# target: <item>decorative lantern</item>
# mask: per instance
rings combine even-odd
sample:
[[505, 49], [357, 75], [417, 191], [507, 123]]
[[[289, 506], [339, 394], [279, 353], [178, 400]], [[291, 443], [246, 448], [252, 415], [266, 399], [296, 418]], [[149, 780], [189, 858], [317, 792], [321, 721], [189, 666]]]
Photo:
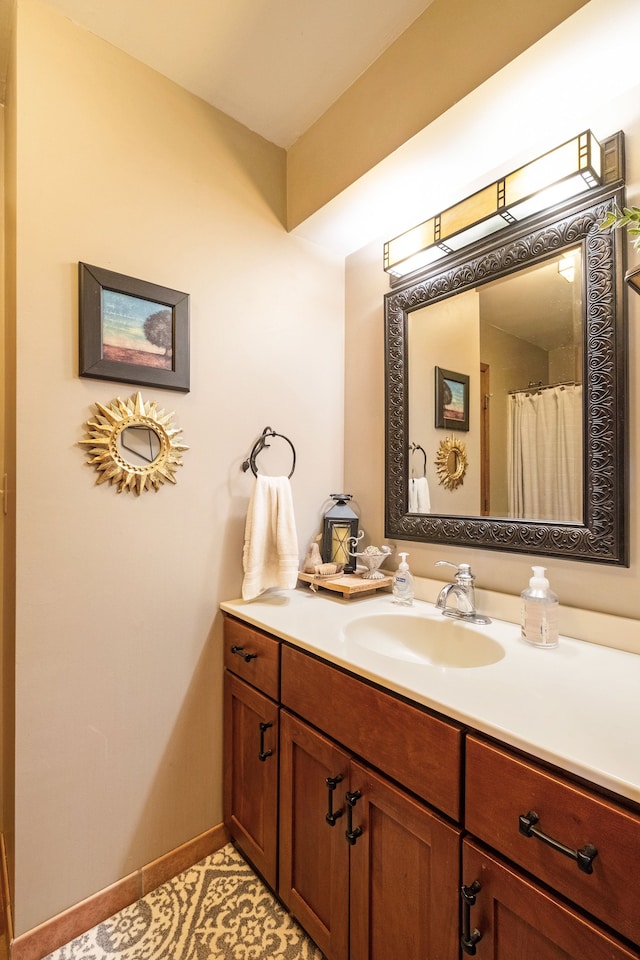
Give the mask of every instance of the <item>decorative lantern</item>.
[[334, 505], [325, 515], [323, 520], [322, 543], [322, 556], [323, 562], [332, 562], [344, 564], [344, 573], [351, 573], [355, 570], [356, 561], [350, 552], [353, 548], [351, 538], [358, 538], [359, 519], [347, 503], [352, 499], [352, 494], [332, 494], [331, 499], [335, 501]]

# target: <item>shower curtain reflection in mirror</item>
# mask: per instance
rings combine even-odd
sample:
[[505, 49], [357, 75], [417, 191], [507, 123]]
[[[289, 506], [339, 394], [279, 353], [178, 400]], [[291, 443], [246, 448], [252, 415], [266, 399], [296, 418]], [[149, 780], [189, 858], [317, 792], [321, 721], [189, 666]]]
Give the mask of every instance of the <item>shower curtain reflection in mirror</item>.
[[582, 386], [578, 384], [563, 384], [542, 388], [536, 391], [517, 391], [509, 395], [508, 456], [509, 517], [544, 521], [583, 522]]

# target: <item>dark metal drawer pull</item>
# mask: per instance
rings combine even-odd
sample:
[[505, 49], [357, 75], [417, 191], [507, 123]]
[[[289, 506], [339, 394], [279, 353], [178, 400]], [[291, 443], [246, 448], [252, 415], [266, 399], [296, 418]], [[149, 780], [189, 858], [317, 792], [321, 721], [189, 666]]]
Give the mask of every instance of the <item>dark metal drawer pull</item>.
[[265, 732], [273, 726], [273, 723], [269, 722], [260, 722], [259, 726], [260, 732], [260, 743], [259, 760], [262, 762], [266, 761], [268, 757], [272, 756], [273, 751], [269, 750], [265, 751], [265, 747], [264, 738]]
[[481, 884], [476, 880], [469, 886], [462, 885], [461, 889], [462, 915], [462, 926], [461, 945], [463, 949], [468, 955], [476, 955], [476, 945], [482, 938], [482, 933], [476, 929], [471, 930], [471, 906], [475, 905], [476, 901], [476, 894], [480, 892], [481, 888]]
[[253, 659], [257, 658], [258, 655], [254, 653], [245, 653], [243, 647], [238, 645], [233, 645], [231, 648], [231, 653], [240, 656], [247, 664]]
[[583, 873], [593, 874], [593, 862], [598, 852], [596, 847], [591, 844], [585, 844], [582, 848], [575, 850], [552, 838], [534, 826], [540, 821], [538, 816], [534, 811], [530, 811], [525, 815], [519, 815], [519, 830], [525, 837], [534, 837], [566, 856], [576, 861], [578, 867]]
[[325, 782], [328, 788], [328, 811], [325, 818], [328, 824], [333, 827], [337, 821], [343, 814], [343, 809], [333, 811], [333, 794], [337, 786], [343, 779], [342, 775], [338, 775], [335, 777], [327, 777]]
[[346, 793], [347, 809], [347, 829], [344, 833], [349, 844], [354, 845], [363, 832], [361, 827], [353, 828], [352, 815], [353, 808], [362, 795], [360, 790]]

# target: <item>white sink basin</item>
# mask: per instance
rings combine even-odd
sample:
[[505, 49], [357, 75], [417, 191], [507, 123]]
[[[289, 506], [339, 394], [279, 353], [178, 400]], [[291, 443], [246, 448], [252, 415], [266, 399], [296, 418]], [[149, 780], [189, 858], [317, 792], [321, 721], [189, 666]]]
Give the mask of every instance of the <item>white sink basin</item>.
[[409, 614], [387, 614], [381, 613], [361, 617], [347, 623], [344, 628], [344, 636], [346, 640], [376, 654], [413, 663], [439, 667], [462, 668], [486, 666], [497, 662], [504, 657], [505, 651], [501, 644], [486, 633], [484, 628], [448, 618], [436, 619], [421, 617]]

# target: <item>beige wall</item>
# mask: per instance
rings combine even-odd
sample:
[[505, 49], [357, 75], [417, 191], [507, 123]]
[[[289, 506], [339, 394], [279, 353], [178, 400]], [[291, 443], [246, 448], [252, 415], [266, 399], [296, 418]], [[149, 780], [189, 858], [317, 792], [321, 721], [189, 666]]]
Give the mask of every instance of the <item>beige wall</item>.
[[290, 149], [288, 155], [288, 226], [295, 227], [512, 60], [585, 4], [588, 0], [536, 0], [535, 4], [509, 0], [435, 0], [408, 30], [382, 55]]
[[[480, 348], [478, 294], [474, 291], [468, 291], [452, 300], [446, 299], [409, 315], [408, 336], [410, 345], [409, 382], [411, 386], [409, 398], [410, 423], [409, 428], [411, 442], [421, 444], [427, 453], [427, 476], [430, 496], [431, 512], [435, 514], [478, 515], [481, 509], [479, 386]], [[435, 367], [469, 376], [469, 431], [436, 427]], [[435, 461], [441, 442], [452, 436], [464, 445], [469, 460], [462, 483], [454, 489], [449, 489], [439, 482]], [[416, 469], [424, 461], [417, 453], [411, 460]]]
[[[240, 595], [243, 526], [254, 477], [241, 471], [241, 463], [266, 424], [292, 438], [299, 461], [292, 482], [301, 554], [317, 528], [325, 500], [343, 477], [343, 264], [284, 231], [285, 153], [34, 0], [20, 0], [18, 16], [15, 123], [17, 127], [17, 399], [16, 821], [15, 920], [18, 935], [221, 820], [221, 674], [220, 599]], [[80, 260], [191, 293], [191, 391], [188, 395], [144, 387], [141, 392], [175, 414], [189, 448], [176, 484], [137, 498], [96, 483], [79, 442], [96, 403], [133, 393], [135, 386], [77, 378], [78, 325], [76, 272]]]

